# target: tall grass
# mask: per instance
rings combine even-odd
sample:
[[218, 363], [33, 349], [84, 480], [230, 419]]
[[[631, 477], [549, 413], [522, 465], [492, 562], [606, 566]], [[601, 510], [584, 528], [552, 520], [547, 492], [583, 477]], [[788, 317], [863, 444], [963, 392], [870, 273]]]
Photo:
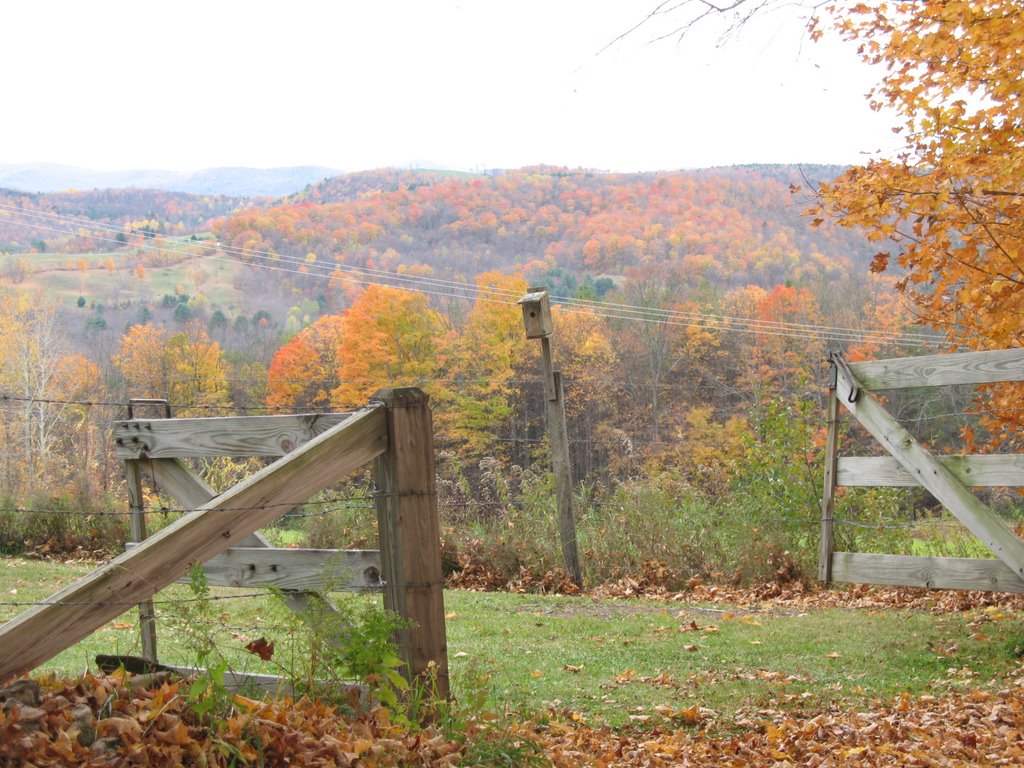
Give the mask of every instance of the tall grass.
[[85, 500], [66, 496], [58, 497], [35, 497], [27, 499], [21, 504], [8, 497], [0, 497], [0, 554], [8, 555], [30, 553], [45, 556], [61, 556], [73, 554], [105, 555], [122, 550], [128, 534], [127, 519], [124, 515], [111, 513], [112, 499]]

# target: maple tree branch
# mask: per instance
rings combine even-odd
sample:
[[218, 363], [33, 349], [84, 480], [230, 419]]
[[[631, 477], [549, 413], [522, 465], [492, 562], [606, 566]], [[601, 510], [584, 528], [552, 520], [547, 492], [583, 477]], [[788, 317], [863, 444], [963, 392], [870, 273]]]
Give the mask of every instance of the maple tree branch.
[[719, 37], [720, 43], [734, 34], [759, 14], [769, 11], [789, 7], [809, 9], [812, 13], [812, 19], [816, 14], [817, 10], [826, 5], [829, 0], [734, 0], [727, 2], [714, 2], [710, 0], [663, 0], [650, 11], [638, 22], [629, 29], [618, 35], [600, 49], [596, 55], [600, 55], [610, 48], [633, 34], [638, 30], [658, 18], [663, 18], [678, 12], [695, 9], [694, 15], [683, 23], [677, 24], [668, 31], [651, 38], [650, 42], [658, 42], [672, 38], [682, 41], [697, 25], [712, 17], [723, 17], [746, 6], [745, 12], [728, 21], [725, 31]]
[[983, 189], [981, 191], [983, 195], [992, 196], [1003, 196], [1024, 198], [1024, 193], [1005, 190]]
[[[1021, 273], [1021, 268], [1015, 259], [1005, 248], [989, 227], [988, 222], [977, 216], [968, 203], [966, 198], [962, 199], [958, 197], [962, 208], [975, 225], [982, 229], [998, 252], [1001, 253], [1014, 269]], [[1004, 278], [1015, 284], [1019, 284], [1019, 281], [997, 272], [996, 275]]]

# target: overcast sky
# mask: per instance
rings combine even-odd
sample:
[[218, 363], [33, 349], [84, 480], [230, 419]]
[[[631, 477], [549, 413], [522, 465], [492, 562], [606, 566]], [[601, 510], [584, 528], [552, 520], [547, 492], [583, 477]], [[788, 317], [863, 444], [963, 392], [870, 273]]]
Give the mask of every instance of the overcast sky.
[[809, 42], [795, 16], [775, 14], [716, 48], [721, 26], [706, 24], [683, 40], [651, 41], [672, 28], [668, 19], [649, 25], [606, 48], [657, 5], [657, 0], [472, 0], [304, 1], [50, 2], [6, 2], [0, 17], [0, 66], [3, 72], [0, 163], [53, 162], [103, 170], [146, 168], [191, 170], [215, 166], [321, 165], [346, 171], [392, 166], [426, 166], [464, 169], [511, 168], [538, 163], [618, 171], [661, 170], [753, 162], [861, 162], [873, 151], [894, 147], [889, 118], [870, 111], [864, 96], [879, 74], [860, 64], [850, 46]]

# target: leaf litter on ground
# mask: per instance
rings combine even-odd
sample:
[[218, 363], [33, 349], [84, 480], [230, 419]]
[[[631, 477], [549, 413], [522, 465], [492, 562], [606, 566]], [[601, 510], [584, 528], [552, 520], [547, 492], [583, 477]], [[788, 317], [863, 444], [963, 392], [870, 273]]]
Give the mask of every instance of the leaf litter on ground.
[[235, 764], [311, 766], [459, 766], [470, 753], [469, 744], [491, 741], [535, 745], [552, 766], [565, 766], [773, 766], [1020, 765], [1024, 760], [1024, 676], [1013, 680], [1005, 689], [994, 692], [975, 690], [941, 696], [901, 697], [869, 711], [830, 711], [807, 717], [765, 710], [750, 713], [747, 729], [728, 736], [711, 737], [700, 728], [709, 714], [698, 708], [658, 709], [641, 728], [592, 727], [577, 713], [554, 710], [528, 721], [468, 729], [460, 740], [435, 727], [411, 728], [394, 722], [382, 708], [358, 717], [346, 716], [333, 707], [306, 699], [253, 700], [236, 695], [232, 712], [215, 729], [200, 721], [189, 709], [178, 682], [166, 675], [141, 685], [127, 675], [86, 676], [74, 681], [44, 681], [44, 694], [31, 701], [9, 700], [0, 713], [0, 765], [64, 765], [225, 766]]
[[[27, 700], [9, 699], [0, 710], [0, 765], [77, 765], [216, 766], [254, 762], [269, 765], [320, 766], [471, 766], [480, 746], [495, 741], [537, 746], [551, 766], [753, 766], [1024, 765], [1024, 666], [998, 691], [975, 687], [969, 670], [949, 670], [964, 680], [947, 692], [900, 696], [853, 710], [836, 704], [814, 713], [760, 705], [740, 710], [728, 730], [717, 727], [715, 711], [701, 706], [654, 706], [619, 729], [588, 722], [584, 714], [555, 708], [530, 718], [469, 723], [457, 734], [437, 726], [411, 727], [398, 723], [381, 707], [356, 718], [324, 703], [307, 700], [235, 698], [230, 715], [211, 725], [188, 707], [187, 684], [167, 676], [87, 675], [71, 681], [44, 678], [42, 695]], [[721, 620], [762, 612], [785, 612], [837, 607], [873, 610], [910, 609], [934, 612], [975, 612], [970, 628], [982, 636], [988, 623], [1012, 617], [1024, 608], [1024, 597], [1018, 595], [865, 587], [830, 589], [793, 584], [768, 584], [745, 589], [692, 583], [683, 593], [632, 581], [590, 591], [594, 598], [629, 598], [623, 602], [723, 605]], [[681, 684], [668, 675], [648, 677], [623, 673], [614, 685], [645, 684], [667, 689]], [[677, 628], [693, 637], [717, 630], [717, 624], [689, 622]]]

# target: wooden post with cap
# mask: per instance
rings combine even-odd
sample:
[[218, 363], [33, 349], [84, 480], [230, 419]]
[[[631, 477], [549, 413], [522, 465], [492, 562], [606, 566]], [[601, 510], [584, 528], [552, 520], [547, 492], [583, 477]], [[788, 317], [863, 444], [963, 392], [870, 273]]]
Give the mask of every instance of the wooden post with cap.
[[531, 287], [528, 294], [517, 302], [522, 308], [527, 339], [540, 338], [541, 344], [548, 433], [551, 446], [553, 471], [555, 476], [559, 534], [565, 569], [577, 587], [582, 587], [583, 583], [576, 533], [576, 524], [572, 493], [572, 481], [563, 388], [560, 373], [554, 370], [551, 349], [551, 339], [553, 328], [548, 291], [543, 287]]

